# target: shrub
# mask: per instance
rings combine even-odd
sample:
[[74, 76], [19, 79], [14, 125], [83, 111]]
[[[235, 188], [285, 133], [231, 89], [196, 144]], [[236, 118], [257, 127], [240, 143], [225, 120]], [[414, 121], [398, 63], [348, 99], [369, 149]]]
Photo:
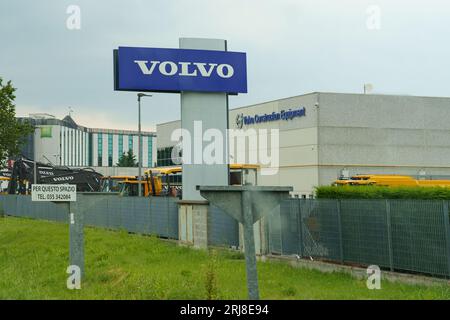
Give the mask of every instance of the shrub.
[[450, 188], [440, 187], [400, 186], [402, 187], [368, 186], [321, 186], [316, 188], [316, 197], [323, 199], [418, 199], [429, 200], [433, 199], [450, 200]]

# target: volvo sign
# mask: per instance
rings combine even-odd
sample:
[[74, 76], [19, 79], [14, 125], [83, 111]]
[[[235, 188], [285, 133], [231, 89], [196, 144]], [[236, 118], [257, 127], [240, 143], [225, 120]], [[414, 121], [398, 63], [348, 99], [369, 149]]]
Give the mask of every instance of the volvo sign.
[[223, 92], [231, 94], [247, 93], [246, 58], [246, 53], [222, 51], [186, 49], [172, 49], [125, 47], [119, 47], [114, 53], [115, 90], [130, 91], [175, 92], [189, 91], [202, 92]]

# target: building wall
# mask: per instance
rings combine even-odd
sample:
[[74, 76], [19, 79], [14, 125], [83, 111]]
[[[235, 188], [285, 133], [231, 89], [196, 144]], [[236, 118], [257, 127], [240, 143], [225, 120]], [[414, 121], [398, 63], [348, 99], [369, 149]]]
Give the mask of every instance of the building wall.
[[[251, 106], [240, 108], [230, 110], [230, 129], [237, 129], [236, 118], [238, 114], [248, 115], [252, 116], [292, 109], [292, 110], [305, 107], [306, 112], [305, 116], [287, 120], [280, 119], [275, 121], [249, 125], [244, 125], [242, 129], [275, 129], [279, 130], [279, 168], [276, 175], [267, 175], [261, 174], [258, 179], [260, 185], [288, 186], [293, 186], [294, 190], [292, 194], [297, 195], [310, 195], [314, 187], [319, 184], [318, 167], [318, 141], [317, 118], [317, 109], [316, 105], [318, 97], [317, 93], [300, 96], [287, 98]], [[257, 147], [247, 147], [246, 152], [257, 149], [267, 154], [271, 154], [259, 146]], [[268, 166], [261, 162], [259, 156], [257, 162], [263, 169]]]
[[[279, 129], [280, 138], [279, 145], [280, 166], [277, 175], [263, 175], [258, 177], [260, 185], [293, 185], [295, 194], [308, 195], [312, 193], [316, 185], [328, 185], [343, 173], [350, 175], [366, 173], [419, 175], [430, 177], [450, 178], [450, 98], [353, 94], [327, 93], [314, 93], [230, 110], [229, 125], [230, 129], [237, 128], [236, 118], [238, 114], [251, 115], [277, 112], [291, 108], [305, 107], [307, 115], [290, 120], [281, 120], [244, 126], [243, 129]], [[157, 125], [158, 139], [158, 149], [173, 146], [170, 136], [173, 130], [180, 127], [180, 120]], [[254, 143], [242, 149], [230, 150], [232, 161], [248, 151], [262, 149]], [[262, 168], [266, 166], [258, 161]], [[248, 157], [245, 162], [249, 164]]]
[[366, 173], [380, 173], [418, 175], [421, 170], [425, 171], [427, 175], [450, 175], [450, 99], [446, 98], [343, 94], [321, 93], [319, 97], [320, 102], [319, 129], [319, 146], [320, 184], [327, 185], [337, 178], [343, 168], [348, 170], [350, 175]]
[[[43, 126], [36, 127], [34, 133], [34, 142], [36, 153], [36, 157], [37, 161], [47, 163], [49, 159], [53, 164], [59, 164], [60, 146], [60, 132], [61, 128], [57, 125], [41, 125]], [[46, 136], [46, 132], [50, 134], [50, 136]], [[45, 158], [47, 156], [48, 160]]]
[[[121, 167], [113, 166], [115, 167], [90, 166], [90, 168], [91, 168], [105, 176], [137, 176], [138, 174], [138, 167]], [[142, 172], [144, 172], [150, 168], [148, 167], [143, 167]]]

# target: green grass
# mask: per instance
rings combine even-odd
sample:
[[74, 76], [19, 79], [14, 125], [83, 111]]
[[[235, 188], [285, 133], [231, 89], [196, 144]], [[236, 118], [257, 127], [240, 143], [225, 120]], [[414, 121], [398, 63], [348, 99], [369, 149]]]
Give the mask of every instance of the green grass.
[[[68, 290], [66, 286], [68, 258], [68, 225], [59, 223], [8, 217], [0, 219], [0, 299], [205, 299], [208, 295], [222, 299], [246, 299], [245, 263], [241, 254], [222, 250], [214, 256], [204, 250], [196, 250], [152, 237], [91, 228], [86, 228], [85, 233], [86, 277], [81, 290]], [[418, 286], [382, 281], [382, 290], [367, 290], [365, 280], [357, 280], [344, 273], [322, 273], [318, 271], [296, 268], [281, 262], [260, 262], [258, 266], [261, 299], [450, 299], [450, 285], [430, 286]]]
[[439, 200], [450, 200], [450, 188], [436, 187], [404, 186], [395, 187], [373, 186], [321, 186], [316, 188], [316, 197], [326, 199], [413, 199], [432, 200], [430, 199]]

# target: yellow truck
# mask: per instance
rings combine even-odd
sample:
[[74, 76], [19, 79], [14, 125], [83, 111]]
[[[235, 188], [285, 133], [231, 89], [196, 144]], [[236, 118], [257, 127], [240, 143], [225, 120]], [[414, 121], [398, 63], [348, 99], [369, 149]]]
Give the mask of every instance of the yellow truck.
[[339, 186], [364, 186], [368, 185], [387, 186], [413, 186], [436, 187], [436, 186], [443, 187], [450, 187], [450, 180], [425, 180], [415, 179], [410, 176], [400, 175], [388, 175], [367, 174], [363, 175], [357, 175], [353, 176], [348, 179], [342, 179], [334, 181], [332, 185]]
[[[108, 176], [102, 178], [101, 191], [104, 192], [118, 192], [124, 196], [138, 196], [139, 181], [137, 176]], [[145, 175], [140, 182], [142, 186], [143, 194], [144, 196], [148, 196], [152, 195], [157, 196], [161, 195], [161, 179], [157, 177], [149, 176]]]

